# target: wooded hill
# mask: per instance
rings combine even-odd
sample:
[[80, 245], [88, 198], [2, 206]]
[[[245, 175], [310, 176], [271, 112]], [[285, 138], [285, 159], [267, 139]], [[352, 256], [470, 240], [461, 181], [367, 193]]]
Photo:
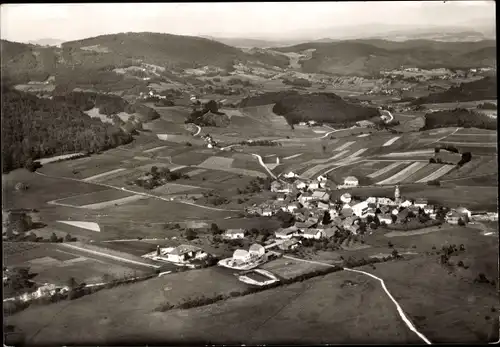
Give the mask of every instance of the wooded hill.
[[460, 102], [486, 100], [497, 100], [497, 84], [496, 77], [489, 76], [479, 80], [467, 83], [461, 83], [459, 86], [453, 87], [442, 92], [434, 93], [424, 97], [419, 98], [412, 103], [415, 104], [437, 103]]
[[433, 129], [437, 128], [450, 127], [478, 128], [482, 129], [495, 130], [497, 129], [497, 122], [496, 118], [492, 118], [484, 114], [470, 110], [464, 109], [456, 109], [452, 110], [447, 110], [434, 112], [426, 114], [424, 127], [420, 129], [421, 131]]
[[306, 43], [288, 47], [280, 47], [272, 49], [281, 52], [300, 52], [314, 48], [311, 59], [302, 61], [302, 71], [310, 73], [332, 73], [341, 75], [376, 76], [380, 71], [396, 69], [401, 66], [416, 67], [424, 69], [441, 68], [472, 68], [480, 66], [496, 66], [496, 43], [493, 39], [476, 42], [439, 42], [427, 40], [413, 40], [401, 42], [374, 39], [372, 40], [358, 40], [331, 42], [326, 43], [318, 42]]
[[[54, 100], [38, 98], [32, 95], [4, 87], [2, 91], [2, 172], [7, 172], [14, 169], [22, 167], [34, 159], [78, 152], [97, 152], [118, 146], [132, 141], [132, 136], [115, 126], [90, 117], [82, 111], [82, 107], [76, 106], [76, 104], [59, 99]], [[88, 103], [84, 108], [91, 107]]]

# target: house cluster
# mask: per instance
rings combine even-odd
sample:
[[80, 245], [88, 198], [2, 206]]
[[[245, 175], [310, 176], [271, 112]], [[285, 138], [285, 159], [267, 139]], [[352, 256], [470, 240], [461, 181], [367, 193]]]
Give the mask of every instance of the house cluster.
[[[436, 219], [439, 209], [423, 198], [412, 200], [402, 198], [399, 187], [396, 186], [393, 198], [381, 197], [369, 197], [365, 199], [356, 199], [346, 192], [336, 201], [332, 201], [328, 181], [324, 176], [320, 176], [315, 180], [308, 181], [296, 178], [296, 174], [290, 173], [283, 176], [294, 182], [274, 181], [271, 185], [271, 191], [276, 192], [276, 199], [247, 209], [248, 213], [263, 216], [271, 216], [281, 211], [289, 212], [294, 215], [295, 224], [287, 228], [282, 228], [275, 231], [275, 239], [290, 240], [281, 247], [293, 248], [297, 246], [301, 238], [311, 239], [332, 238], [339, 230], [344, 230], [356, 235], [362, 230], [370, 232], [377, 219], [381, 225], [385, 225], [410, 222], [411, 219], [425, 216], [430, 219]], [[471, 217], [471, 212], [463, 207], [448, 212], [444, 220], [451, 224], [460, 224], [460, 220], [467, 222]], [[245, 230], [229, 230], [227, 237], [238, 238], [245, 238]], [[355, 177], [346, 177], [343, 187], [354, 187], [359, 183]]]
[[142, 257], [158, 261], [173, 263], [180, 266], [195, 267], [193, 263], [195, 261], [203, 260], [208, 258], [209, 254], [200, 248], [192, 245], [180, 245], [176, 247], [169, 247], [161, 248], [158, 244], [156, 251], [143, 255]]
[[[162, 99], [166, 99], [166, 96], [158, 94], [153, 90], [150, 90], [148, 93], [142, 92], [139, 93], [139, 97], [143, 99], [153, 98]], [[145, 80], [146, 78], [149, 79], [148, 77], [147, 77], [143, 79]]]
[[201, 136], [202, 138], [205, 142], [207, 146], [207, 148], [215, 148], [217, 145], [217, 143], [210, 134], [206, 134], [208, 135], [203, 135]]

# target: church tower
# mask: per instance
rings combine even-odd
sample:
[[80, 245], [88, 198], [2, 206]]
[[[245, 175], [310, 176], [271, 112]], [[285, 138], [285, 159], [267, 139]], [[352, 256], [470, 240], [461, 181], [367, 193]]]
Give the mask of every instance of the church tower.
[[401, 203], [401, 198], [399, 186], [400, 185], [396, 185], [395, 190], [394, 196], [395, 200], [396, 203], [399, 204]]

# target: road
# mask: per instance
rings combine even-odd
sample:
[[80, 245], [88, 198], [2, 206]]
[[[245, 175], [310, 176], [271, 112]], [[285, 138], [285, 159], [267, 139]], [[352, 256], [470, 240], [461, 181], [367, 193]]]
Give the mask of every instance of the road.
[[[423, 334], [419, 332], [408, 318], [397, 301], [394, 298], [390, 292], [389, 292], [383, 279], [372, 274], [364, 271], [347, 268], [343, 267], [342, 269], [346, 271], [358, 273], [368, 276], [375, 279], [379, 281], [383, 289], [387, 295], [394, 304], [401, 318], [408, 328], [412, 331], [423, 341], [428, 345], [432, 344]], [[293, 260], [306, 262], [331, 267], [335, 267], [337, 266], [326, 263], [302, 259], [288, 256], [282, 256], [285, 258]]]
[[261, 156], [257, 154], [253, 154], [252, 152], [252, 155], [256, 157], [258, 159], [259, 163], [269, 174], [272, 178], [277, 179], [276, 175], [274, 175], [274, 174], [264, 163]]
[[454, 134], [462, 128], [458, 127], [453, 131], [453, 132], [440, 138], [437, 140], [430, 143], [426, 144], [426, 146], [431, 145], [435, 143], [439, 142], [445, 139], [450, 136], [454, 135]]
[[[106, 184], [93, 182], [83, 181], [85, 180], [80, 179], [65, 177], [61, 177], [44, 174], [37, 171], [35, 173], [41, 176], [52, 178], [70, 180], [80, 182], [82, 183], [95, 185], [123, 191], [131, 193], [138, 195], [141, 195], [161, 200], [169, 202], [173, 202], [168, 198], [161, 197], [151, 194], [135, 191], [121, 187], [114, 186]], [[193, 206], [209, 210], [217, 211], [234, 212], [241, 212], [244, 210], [235, 210], [218, 208], [200, 205], [193, 203], [179, 200], [175, 200], [176, 203], [179, 203]], [[70, 207], [75, 207], [73, 206], [67, 206]]]
[[193, 136], [198, 136], [200, 133], [202, 129], [201, 128], [201, 127], [195, 124], [192, 124], [197, 127], [197, 131], [194, 135], [193, 133]]
[[389, 122], [393, 121], [394, 118], [390, 111], [386, 110], [379, 110], [384, 113], [390, 117], [390, 120], [389, 120], [385, 122]]

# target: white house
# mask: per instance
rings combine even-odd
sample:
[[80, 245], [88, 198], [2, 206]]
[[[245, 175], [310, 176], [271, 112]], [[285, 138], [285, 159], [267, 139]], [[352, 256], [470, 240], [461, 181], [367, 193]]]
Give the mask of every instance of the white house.
[[412, 205], [412, 202], [408, 200], [405, 200], [405, 201], [401, 203], [401, 207], [408, 207]]
[[380, 223], [384, 223], [388, 225], [391, 224], [392, 224], [392, 218], [390, 214], [380, 214], [379, 216], [378, 214], [378, 218], [380, 222]]
[[470, 221], [471, 217], [472, 214], [471, 211], [464, 207], [460, 207], [455, 210], [459, 213], [459, 214], [467, 216], [467, 217]]
[[344, 186], [351, 187], [358, 186], [359, 184], [359, 182], [357, 178], [353, 176], [349, 176], [344, 179]]
[[201, 259], [205, 258], [209, 255], [201, 249], [197, 247], [190, 245], [181, 245], [174, 248], [165, 248], [160, 250], [160, 258], [177, 263], [184, 263], [194, 259]]
[[370, 197], [365, 200], [367, 203], [372, 203], [376, 204], [377, 202], [377, 198], [375, 197]]
[[238, 249], [234, 251], [232, 259], [236, 262], [239, 263], [245, 263], [249, 261], [251, 257], [250, 258], [250, 253], [247, 251], [242, 249]]
[[262, 216], [271, 216], [273, 215], [273, 211], [269, 208], [266, 208], [262, 210]]
[[382, 197], [378, 198], [377, 197], [377, 202], [379, 205], [380, 206], [391, 206], [395, 204], [396, 203], [392, 200], [388, 198]]
[[343, 204], [348, 204], [350, 203], [352, 199], [351, 194], [347, 193], [344, 193], [340, 198], [341, 202], [345, 203]]
[[258, 244], [252, 244], [249, 249], [249, 253], [251, 257], [261, 257], [265, 255], [265, 249], [262, 245]]
[[240, 228], [241, 229], [227, 229], [224, 234], [224, 237], [228, 239], [243, 239], [245, 236], [245, 230]]
[[434, 211], [434, 206], [432, 205], [425, 205], [423, 208], [424, 212], [429, 215], [433, 213]]
[[338, 209], [330, 209], [329, 212], [332, 219], [339, 216], [339, 214], [337, 210]]
[[287, 209], [290, 213], [292, 213], [299, 208], [298, 204], [296, 203], [290, 203], [292, 204], [288, 204]]
[[394, 215], [398, 215], [399, 213], [399, 209], [397, 208], [395, 208], [390, 212]]
[[306, 184], [306, 183], [300, 180], [297, 180], [295, 183], [295, 187], [300, 190], [305, 189], [307, 185]]
[[311, 193], [307, 192], [301, 194], [299, 198], [299, 202], [303, 204], [303, 206], [306, 202], [314, 200], [313, 199], [313, 195]]
[[286, 196], [285, 195], [284, 193], [278, 193], [277, 196], [277, 201], [284, 201]]
[[413, 205], [423, 209], [427, 204], [428, 206], [428, 200], [423, 198], [420, 198], [416, 199]]
[[295, 174], [295, 173], [291, 171], [283, 175], [286, 178], [293, 178], [299, 176]]
[[310, 190], [314, 190], [319, 189], [320, 185], [319, 187], [319, 182], [317, 181], [311, 181], [308, 186], [309, 191]]
[[361, 218], [365, 218], [369, 209], [368, 203], [369, 202], [363, 201], [352, 206], [353, 213], [357, 216]]
[[323, 237], [324, 233], [323, 229], [320, 229], [312, 228], [310, 229], [305, 229], [302, 234], [301, 236], [304, 238], [311, 239], [320, 239]]

